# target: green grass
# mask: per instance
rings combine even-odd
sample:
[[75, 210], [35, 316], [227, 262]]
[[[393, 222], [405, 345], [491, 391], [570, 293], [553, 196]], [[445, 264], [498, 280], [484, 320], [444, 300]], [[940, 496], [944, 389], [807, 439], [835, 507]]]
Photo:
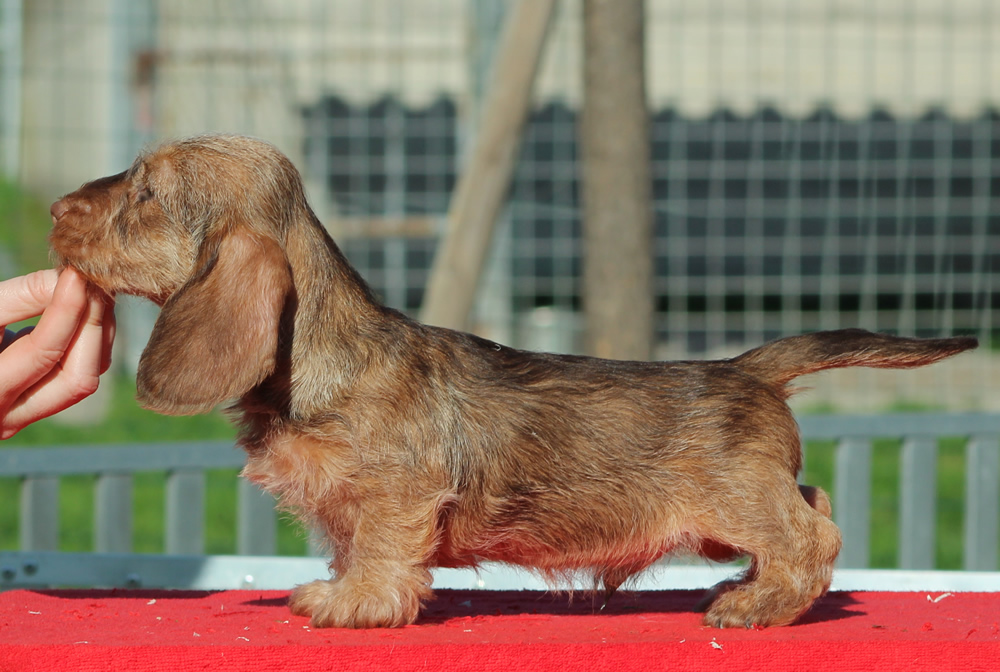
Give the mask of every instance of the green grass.
[[[121, 377], [106, 381], [114, 386], [108, 417], [97, 425], [73, 428], [47, 419], [28, 427], [0, 445], [0, 450], [30, 446], [59, 446], [138, 443], [195, 440], [234, 440], [235, 430], [222, 413], [185, 417], [161, 416], [143, 409], [134, 401], [135, 388], [132, 379]], [[236, 509], [238, 472], [234, 469], [211, 470], [206, 473], [206, 491], [205, 548], [208, 553], [234, 553], [236, 549]], [[135, 552], [160, 553], [164, 552], [165, 490], [165, 473], [137, 473], [133, 481], [133, 539]], [[93, 476], [72, 476], [61, 479], [59, 497], [60, 549], [66, 551], [88, 551], [93, 549]], [[296, 522], [283, 517], [279, 520], [278, 554], [302, 555], [306, 548], [305, 534]], [[0, 507], [0, 551], [18, 548], [17, 506]], [[0, 501], [17, 502], [19, 498], [19, 483], [13, 479], [0, 479]]]

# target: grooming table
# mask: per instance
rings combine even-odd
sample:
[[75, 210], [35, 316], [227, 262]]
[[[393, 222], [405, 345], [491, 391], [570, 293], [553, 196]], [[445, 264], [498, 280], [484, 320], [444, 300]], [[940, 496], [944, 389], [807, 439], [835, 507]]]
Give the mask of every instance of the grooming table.
[[390, 630], [311, 629], [306, 618], [292, 616], [286, 607], [287, 591], [240, 590], [223, 592], [96, 590], [33, 591], [14, 590], [0, 594], [0, 671], [145, 670], [283, 670], [497, 670], [503, 672], [576, 669], [607, 670], [833, 670], [837, 672], [907, 670], [996, 670], [1000, 665], [1000, 593], [894, 592], [833, 592], [820, 600], [798, 625], [768, 629], [722, 630], [703, 627], [692, 609], [703, 592], [686, 590], [619, 593], [602, 613], [588, 596], [526, 591], [441, 590], [416, 625]]

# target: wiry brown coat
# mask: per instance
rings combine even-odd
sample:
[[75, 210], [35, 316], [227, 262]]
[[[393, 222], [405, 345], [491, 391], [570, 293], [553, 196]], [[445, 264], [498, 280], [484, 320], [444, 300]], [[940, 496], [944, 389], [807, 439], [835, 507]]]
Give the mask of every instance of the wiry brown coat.
[[470, 566], [490, 559], [534, 568], [550, 576], [588, 573], [607, 595], [669, 551], [682, 547], [714, 559], [750, 556], [747, 572], [708, 593], [704, 622], [724, 627], [791, 623], [827, 590], [841, 542], [825, 492], [795, 483], [801, 463], [799, 431], [786, 403], [789, 381], [804, 373], [843, 366], [916, 367], [976, 346], [974, 339], [915, 340], [848, 330], [785, 338], [724, 361], [643, 363], [524, 352], [463, 333], [422, 325], [380, 304], [311, 213], [298, 174], [288, 159], [266, 143], [243, 137], [207, 135], [165, 145], [139, 157], [129, 171], [90, 183], [54, 204], [51, 244], [60, 262], [74, 266], [102, 290], [145, 296], [163, 307], [137, 373], [140, 403], [168, 415], [198, 413], [234, 399], [248, 460], [243, 474], [323, 531], [331, 546], [334, 577], [297, 587], [290, 600], [293, 612], [310, 615], [315, 626], [396, 626], [413, 622], [431, 593], [429, 568]]

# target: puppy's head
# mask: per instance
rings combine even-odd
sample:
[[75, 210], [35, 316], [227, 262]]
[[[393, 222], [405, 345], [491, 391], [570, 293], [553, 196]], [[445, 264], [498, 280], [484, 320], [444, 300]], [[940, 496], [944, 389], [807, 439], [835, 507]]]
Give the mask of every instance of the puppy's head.
[[225, 400], [240, 397], [274, 371], [282, 317], [294, 293], [290, 268], [283, 245], [289, 227], [307, 209], [299, 175], [287, 158], [270, 145], [247, 137], [207, 136], [164, 145], [139, 157], [128, 171], [89, 183], [53, 204], [50, 243], [58, 264], [74, 266], [94, 284], [111, 293], [125, 293], [149, 298], [163, 307], [140, 363], [138, 376], [139, 400], [145, 406], [163, 413], [182, 414], [203, 412]]

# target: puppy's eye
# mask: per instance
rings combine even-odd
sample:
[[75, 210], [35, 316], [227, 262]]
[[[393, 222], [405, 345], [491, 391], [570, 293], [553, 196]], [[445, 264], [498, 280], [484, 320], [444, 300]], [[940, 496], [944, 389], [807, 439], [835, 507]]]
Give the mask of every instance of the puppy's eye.
[[152, 191], [149, 187], [143, 187], [136, 193], [136, 202], [141, 203], [151, 200], [155, 197]]

